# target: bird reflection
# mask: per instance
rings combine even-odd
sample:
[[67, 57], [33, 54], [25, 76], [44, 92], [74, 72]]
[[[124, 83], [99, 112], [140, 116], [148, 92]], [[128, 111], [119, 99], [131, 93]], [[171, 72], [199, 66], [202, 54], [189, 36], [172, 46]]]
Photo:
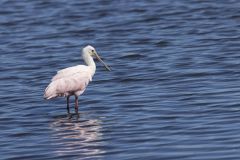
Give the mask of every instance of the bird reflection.
[[55, 144], [57, 149], [56, 151], [58, 156], [67, 156], [72, 154], [75, 155], [90, 157], [101, 157], [101, 156], [104, 152], [101, 148], [102, 143], [101, 141], [102, 137], [101, 130], [101, 122], [102, 121], [93, 119], [89, 120], [74, 121], [65, 117], [63, 118], [57, 118], [52, 122], [50, 127], [53, 129], [54, 133], [53, 132], [54, 146]]

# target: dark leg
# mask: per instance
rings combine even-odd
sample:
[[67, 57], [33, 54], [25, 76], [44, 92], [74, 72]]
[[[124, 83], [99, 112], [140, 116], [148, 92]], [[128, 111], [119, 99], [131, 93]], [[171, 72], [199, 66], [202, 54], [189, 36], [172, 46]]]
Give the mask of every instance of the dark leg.
[[78, 96], [75, 96], [75, 111], [77, 115], [77, 117], [79, 117], [78, 110]]
[[69, 100], [70, 96], [67, 96], [67, 109], [68, 115], [70, 113], [69, 102]]

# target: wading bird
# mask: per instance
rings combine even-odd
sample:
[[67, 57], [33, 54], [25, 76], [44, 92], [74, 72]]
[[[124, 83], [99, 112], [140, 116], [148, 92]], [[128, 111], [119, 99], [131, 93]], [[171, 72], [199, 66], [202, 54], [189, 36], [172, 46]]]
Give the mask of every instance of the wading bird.
[[78, 96], [80, 96], [85, 90], [90, 80], [92, 82], [92, 78], [95, 73], [96, 69], [96, 66], [93, 57], [98, 59], [104, 65], [107, 70], [111, 71], [111, 69], [105, 64], [92, 46], [88, 45], [82, 49], [82, 55], [83, 59], [87, 65], [79, 65], [63, 69], [57, 72], [57, 74], [52, 78], [51, 82], [45, 90], [44, 97], [45, 99], [49, 99], [62, 96], [66, 97], [67, 101], [67, 110], [68, 114], [70, 114], [69, 103], [69, 99], [71, 95], [75, 96], [75, 111], [78, 117]]

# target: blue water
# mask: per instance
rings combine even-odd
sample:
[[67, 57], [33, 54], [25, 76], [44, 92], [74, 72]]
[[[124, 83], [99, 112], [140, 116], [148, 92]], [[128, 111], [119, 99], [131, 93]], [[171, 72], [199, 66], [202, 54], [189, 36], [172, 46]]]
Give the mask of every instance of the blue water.
[[[0, 0], [0, 23], [0, 121], [0, 159], [6, 159], [10, 160], [23, 159], [39, 160], [46, 159], [98, 159], [144, 160], [148, 159], [181, 160], [240, 160], [240, 154], [240, 9], [240, 1], [236, 0], [203, 1], [193, 0], [175, 1], [171, 0], [119, 1], [86, 0], [76, 1], [63, 0], [53, 1], [30, 1], [26, 0], [16, 1]], [[97, 63], [97, 71], [92, 81], [83, 95], [79, 99], [80, 109], [80, 118], [68, 119], [65, 98], [60, 98], [49, 101], [43, 99], [44, 90], [57, 70], [83, 63], [81, 56], [81, 48], [88, 44], [93, 45], [99, 53], [112, 68], [113, 72], [106, 72], [101, 64]], [[73, 112], [73, 102], [71, 106]]]

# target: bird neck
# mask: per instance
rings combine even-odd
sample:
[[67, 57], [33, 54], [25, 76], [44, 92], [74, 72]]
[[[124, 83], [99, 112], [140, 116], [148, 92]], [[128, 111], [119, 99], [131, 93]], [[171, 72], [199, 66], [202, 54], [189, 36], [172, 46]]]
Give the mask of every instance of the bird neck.
[[96, 66], [94, 60], [93, 59], [88, 53], [84, 52], [83, 53], [82, 55], [84, 60], [88, 67], [90, 67], [92, 77], [94, 75], [96, 70]]

